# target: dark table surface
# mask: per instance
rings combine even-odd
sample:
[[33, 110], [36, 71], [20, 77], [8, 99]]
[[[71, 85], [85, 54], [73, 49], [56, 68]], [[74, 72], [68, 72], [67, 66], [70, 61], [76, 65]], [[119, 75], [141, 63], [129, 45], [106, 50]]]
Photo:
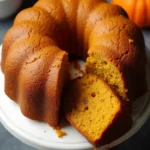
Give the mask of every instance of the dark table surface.
[[[145, 124], [136, 134], [126, 141], [118, 146], [113, 148], [112, 150], [150, 150], [150, 116], [149, 118]], [[20, 141], [14, 137], [7, 131], [5, 129], [2, 125], [0, 122], [0, 150], [34, 150], [36, 149], [24, 144]], [[3, 37], [6, 32], [12, 25], [14, 18], [15, 15], [10, 18], [9, 19], [0, 21], [0, 43], [2, 43], [2, 41]], [[150, 50], [150, 29], [143, 29], [143, 32], [145, 40], [146, 45]], [[31, 0], [26, 0], [23, 4], [22, 8], [20, 9], [23, 9], [33, 4], [35, 0], [29, 1]]]

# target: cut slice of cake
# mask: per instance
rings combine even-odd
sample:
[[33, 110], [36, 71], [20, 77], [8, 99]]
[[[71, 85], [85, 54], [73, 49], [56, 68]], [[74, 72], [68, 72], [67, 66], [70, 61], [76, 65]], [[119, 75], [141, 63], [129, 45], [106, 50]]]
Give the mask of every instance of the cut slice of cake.
[[71, 82], [69, 88], [66, 92], [66, 94], [64, 98], [65, 105], [65, 114], [67, 119], [82, 135], [86, 137], [88, 141], [95, 145], [97, 147], [111, 142], [118, 138], [124, 134], [131, 128], [132, 124], [132, 120], [127, 108], [109, 86], [100, 78], [94, 75], [90, 74], [87, 74], [82, 77], [78, 78], [77, 78]]

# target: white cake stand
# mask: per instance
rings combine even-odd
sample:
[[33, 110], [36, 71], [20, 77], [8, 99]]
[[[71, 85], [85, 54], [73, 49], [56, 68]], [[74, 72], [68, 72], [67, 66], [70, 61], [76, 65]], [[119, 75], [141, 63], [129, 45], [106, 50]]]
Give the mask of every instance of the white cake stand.
[[[0, 103], [0, 120], [4, 127], [17, 138], [23, 142], [29, 145], [38, 149], [47, 150], [57, 149], [62, 150], [81, 150], [92, 149], [93, 147], [88, 141], [71, 126], [68, 126], [62, 129], [68, 134], [62, 138], [58, 138], [55, 132], [48, 124], [41, 122], [34, 121], [24, 117], [20, 111], [19, 106], [8, 98], [5, 94], [3, 84], [4, 86], [4, 78], [2, 72], [0, 72], [0, 96], [1, 94]], [[118, 139], [111, 143], [100, 148], [101, 150], [106, 148], [106, 147], [110, 148], [115, 146], [121, 143], [130, 137], [138, 131], [146, 121], [148, 119], [150, 112], [150, 101], [149, 92], [147, 92], [141, 97], [136, 100], [133, 104], [132, 112], [133, 124], [132, 128], [124, 135]], [[77, 70], [74, 70], [72, 66], [71, 65], [72, 71], [72, 76], [76, 76]], [[148, 68], [150, 68], [149, 64], [148, 63], [147, 68], [147, 76], [150, 75], [150, 71]], [[83, 63], [79, 61], [79, 62], [83, 68]], [[150, 86], [150, 79], [148, 79], [148, 83]], [[149, 52], [147, 48], [147, 53], [150, 53], [150, 50]], [[150, 58], [148, 58], [149, 63], [150, 61]]]

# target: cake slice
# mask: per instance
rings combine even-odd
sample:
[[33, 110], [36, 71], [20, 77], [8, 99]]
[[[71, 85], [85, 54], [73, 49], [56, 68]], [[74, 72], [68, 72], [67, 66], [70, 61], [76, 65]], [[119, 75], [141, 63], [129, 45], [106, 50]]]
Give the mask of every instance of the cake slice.
[[90, 74], [87, 74], [82, 77], [78, 78], [77, 78], [71, 82], [69, 88], [66, 93], [64, 101], [65, 101], [65, 112], [66, 118], [81, 134], [87, 138], [87, 140], [97, 147], [103, 145], [110, 143], [124, 134], [131, 128], [132, 124], [132, 120], [127, 108], [126, 107], [118, 97], [106, 83], [100, 78], [94, 75]]

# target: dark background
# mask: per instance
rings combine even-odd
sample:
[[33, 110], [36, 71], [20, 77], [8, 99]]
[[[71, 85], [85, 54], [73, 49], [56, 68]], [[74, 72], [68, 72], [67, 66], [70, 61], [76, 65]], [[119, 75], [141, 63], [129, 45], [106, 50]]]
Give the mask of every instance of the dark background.
[[[149, 118], [143, 127], [133, 136], [129, 139], [123, 143], [116, 147], [112, 148], [112, 150], [150, 150], [150, 116]], [[7, 131], [5, 129], [0, 122], [0, 150], [35, 150], [35, 149], [29, 146], [24, 144], [14, 137]], [[13, 20], [15, 15], [6, 20], [0, 21], [0, 43], [1, 45], [2, 41], [4, 35], [8, 29], [12, 26]], [[147, 47], [150, 49], [150, 29], [143, 29], [143, 32], [145, 39]], [[33, 5], [33, 3], [37, 0], [25, 0], [21, 8], [22, 9]]]

